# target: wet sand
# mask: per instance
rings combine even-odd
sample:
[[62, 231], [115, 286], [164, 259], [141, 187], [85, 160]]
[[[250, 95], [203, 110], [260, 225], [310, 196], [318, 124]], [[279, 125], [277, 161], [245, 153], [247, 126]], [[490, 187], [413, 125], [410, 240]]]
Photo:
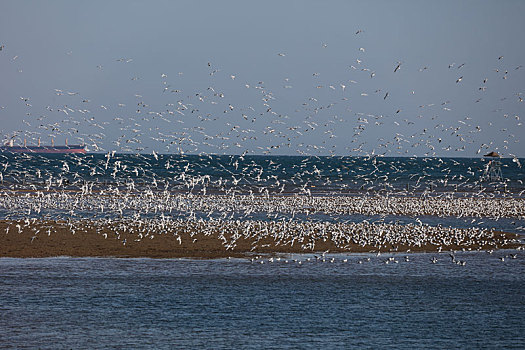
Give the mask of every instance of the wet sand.
[[[239, 236], [236, 232], [199, 232], [194, 226], [173, 232], [168, 229], [161, 234], [153, 233], [145, 236], [132, 229], [125, 228], [117, 223], [93, 224], [89, 222], [71, 224], [66, 222], [46, 221], [4, 221], [0, 222], [0, 257], [19, 257], [28, 258], [65, 256], [80, 257], [111, 257], [134, 258], [142, 257], [159, 258], [202, 258], [247, 257], [261, 254], [312, 253], [328, 251], [333, 253], [378, 252], [425, 252], [459, 250], [471, 250], [510, 249], [523, 246], [516, 234], [493, 231], [491, 239], [481, 238], [464, 245], [453, 244], [445, 246], [426, 244], [420, 246], [394, 245], [387, 244], [380, 247], [372, 245], [361, 245], [349, 242], [343, 246], [329, 234], [323, 238], [315, 235], [305, 238], [315, 240], [315, 246], [313, 250], [289, 241], [285, 242], [279, 241], [270, 236], [254, 237]], [[234, 238], [235, 242], [234, 246], [228, 246], [225, 242]]]

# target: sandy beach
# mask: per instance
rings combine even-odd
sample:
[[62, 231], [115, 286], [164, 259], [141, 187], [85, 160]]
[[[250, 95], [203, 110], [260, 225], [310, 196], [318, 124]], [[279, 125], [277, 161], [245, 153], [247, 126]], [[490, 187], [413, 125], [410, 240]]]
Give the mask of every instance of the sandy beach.
[[519, 241], [519, 235], [500, 232], [489, 232], [490, 239], [483, 235], [462, 244], [438, 245], [430, 244], [415, 245], [403, 244], [385, 244], [381, 246], [357, 244], [350, 241], [343, 245], [332, 233], [322, 237], [314, 233], [303, 237], [303, 241], [315, 241], [314, 249], [306, 248], [304, 244], [286, 240], [276, 240], [272, 235], [242, 236], [230, 229], [228, 233], [217, 228], [216, 232], [205, 231], [199, 232], [194, 224], [188, 223], [183, 227], [180, 223], [176, 226], [168, 227], [160, 234], [152, 232], [147, 235], [142, 234], [138, 228], [120, 223], [107, 224], [88, 222], [73, 223], [50, 221], [29, 221], [0, 221], [0, 257], [50, 257], [61, 256], [84, 257], [121, 257], [131, 258], [140, 257], [163, 258], [204, 258], [247, 257], [261, 254], [335, 252], [347, 253], [358, 252], [425, 252], [455, 250], [484, 250], [517, 248], [522, 245]]

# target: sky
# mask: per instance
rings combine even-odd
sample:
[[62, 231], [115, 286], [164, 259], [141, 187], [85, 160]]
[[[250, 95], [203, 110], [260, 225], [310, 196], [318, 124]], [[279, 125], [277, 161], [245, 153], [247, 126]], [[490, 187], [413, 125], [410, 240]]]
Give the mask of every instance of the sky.
[[520, 43], [525, 29], [525, 1], [208, 1], [21, 1], [1, 0], [0, 9], [0, 134], [3, 142], [13, 138], [15, 143], [36, 144], [39, 137], [43, 143], [85, 143], [90, 151], [105, 152], [212, 154], [232, 154], [477, 157], [494, 150], [507, 157], [525, 157], [525, 147], [522, 143], [525, 89], [525, 47]]

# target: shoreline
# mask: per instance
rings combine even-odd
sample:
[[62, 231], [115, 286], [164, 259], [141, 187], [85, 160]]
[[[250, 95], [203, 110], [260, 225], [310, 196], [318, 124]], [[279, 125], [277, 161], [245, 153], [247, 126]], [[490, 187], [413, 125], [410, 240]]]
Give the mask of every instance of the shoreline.
[[302, 243], [295, 240], [296, 235], [241, 235], [234, 223], [224, 223], [219, 227], [217, 223], [204, 227], [202, 223], [186, 222], [179, 222], [170, 226], [166, 224], [165, 231], [139, 230], [142, 225], [126, 222], [103, 223], [94, 221], [67, 222], [63, 221], [12, 221], [0, 220], [0, 257], [23, 258], [37, 258], [67, 256], [72, 257], [153, 258], [157, 259], [172, 258], [211, 259], [224, 258], [249, 258], [259, 255], [300, 254], [345, 253], [425, 253], [468, 250], [472, 251], [485, 250], [514, 249], [525, 246], [520, 235], [497, 231], [483, 231], [477, 236], [470, 237], [469, 241], [445, 245], [427, 244], [414, 245], [406, 244], [359, 244], [348, 240], [344, 242], [335, 234], [330, 233], [323, 235], [313, 232], [301, 236]]

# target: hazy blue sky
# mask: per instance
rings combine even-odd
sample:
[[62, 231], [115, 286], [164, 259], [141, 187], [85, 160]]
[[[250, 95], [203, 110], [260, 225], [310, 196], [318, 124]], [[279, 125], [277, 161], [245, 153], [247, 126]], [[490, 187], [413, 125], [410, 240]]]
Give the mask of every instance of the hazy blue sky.
[[525, 156], [525, 147], [521, 142], [525, 92], [525, 46], [521, 43], [525, 32], [525, 1], [120, 1], [0, 1], [0, 130], [4, 140], [16, 134], [16, 142], [56, 139], [57, 143], [87, 142], [90, 150], [106, 151], [212, 153], [359, 155], [368, 154], [471, 157], [494, 149], [505, 155]]

